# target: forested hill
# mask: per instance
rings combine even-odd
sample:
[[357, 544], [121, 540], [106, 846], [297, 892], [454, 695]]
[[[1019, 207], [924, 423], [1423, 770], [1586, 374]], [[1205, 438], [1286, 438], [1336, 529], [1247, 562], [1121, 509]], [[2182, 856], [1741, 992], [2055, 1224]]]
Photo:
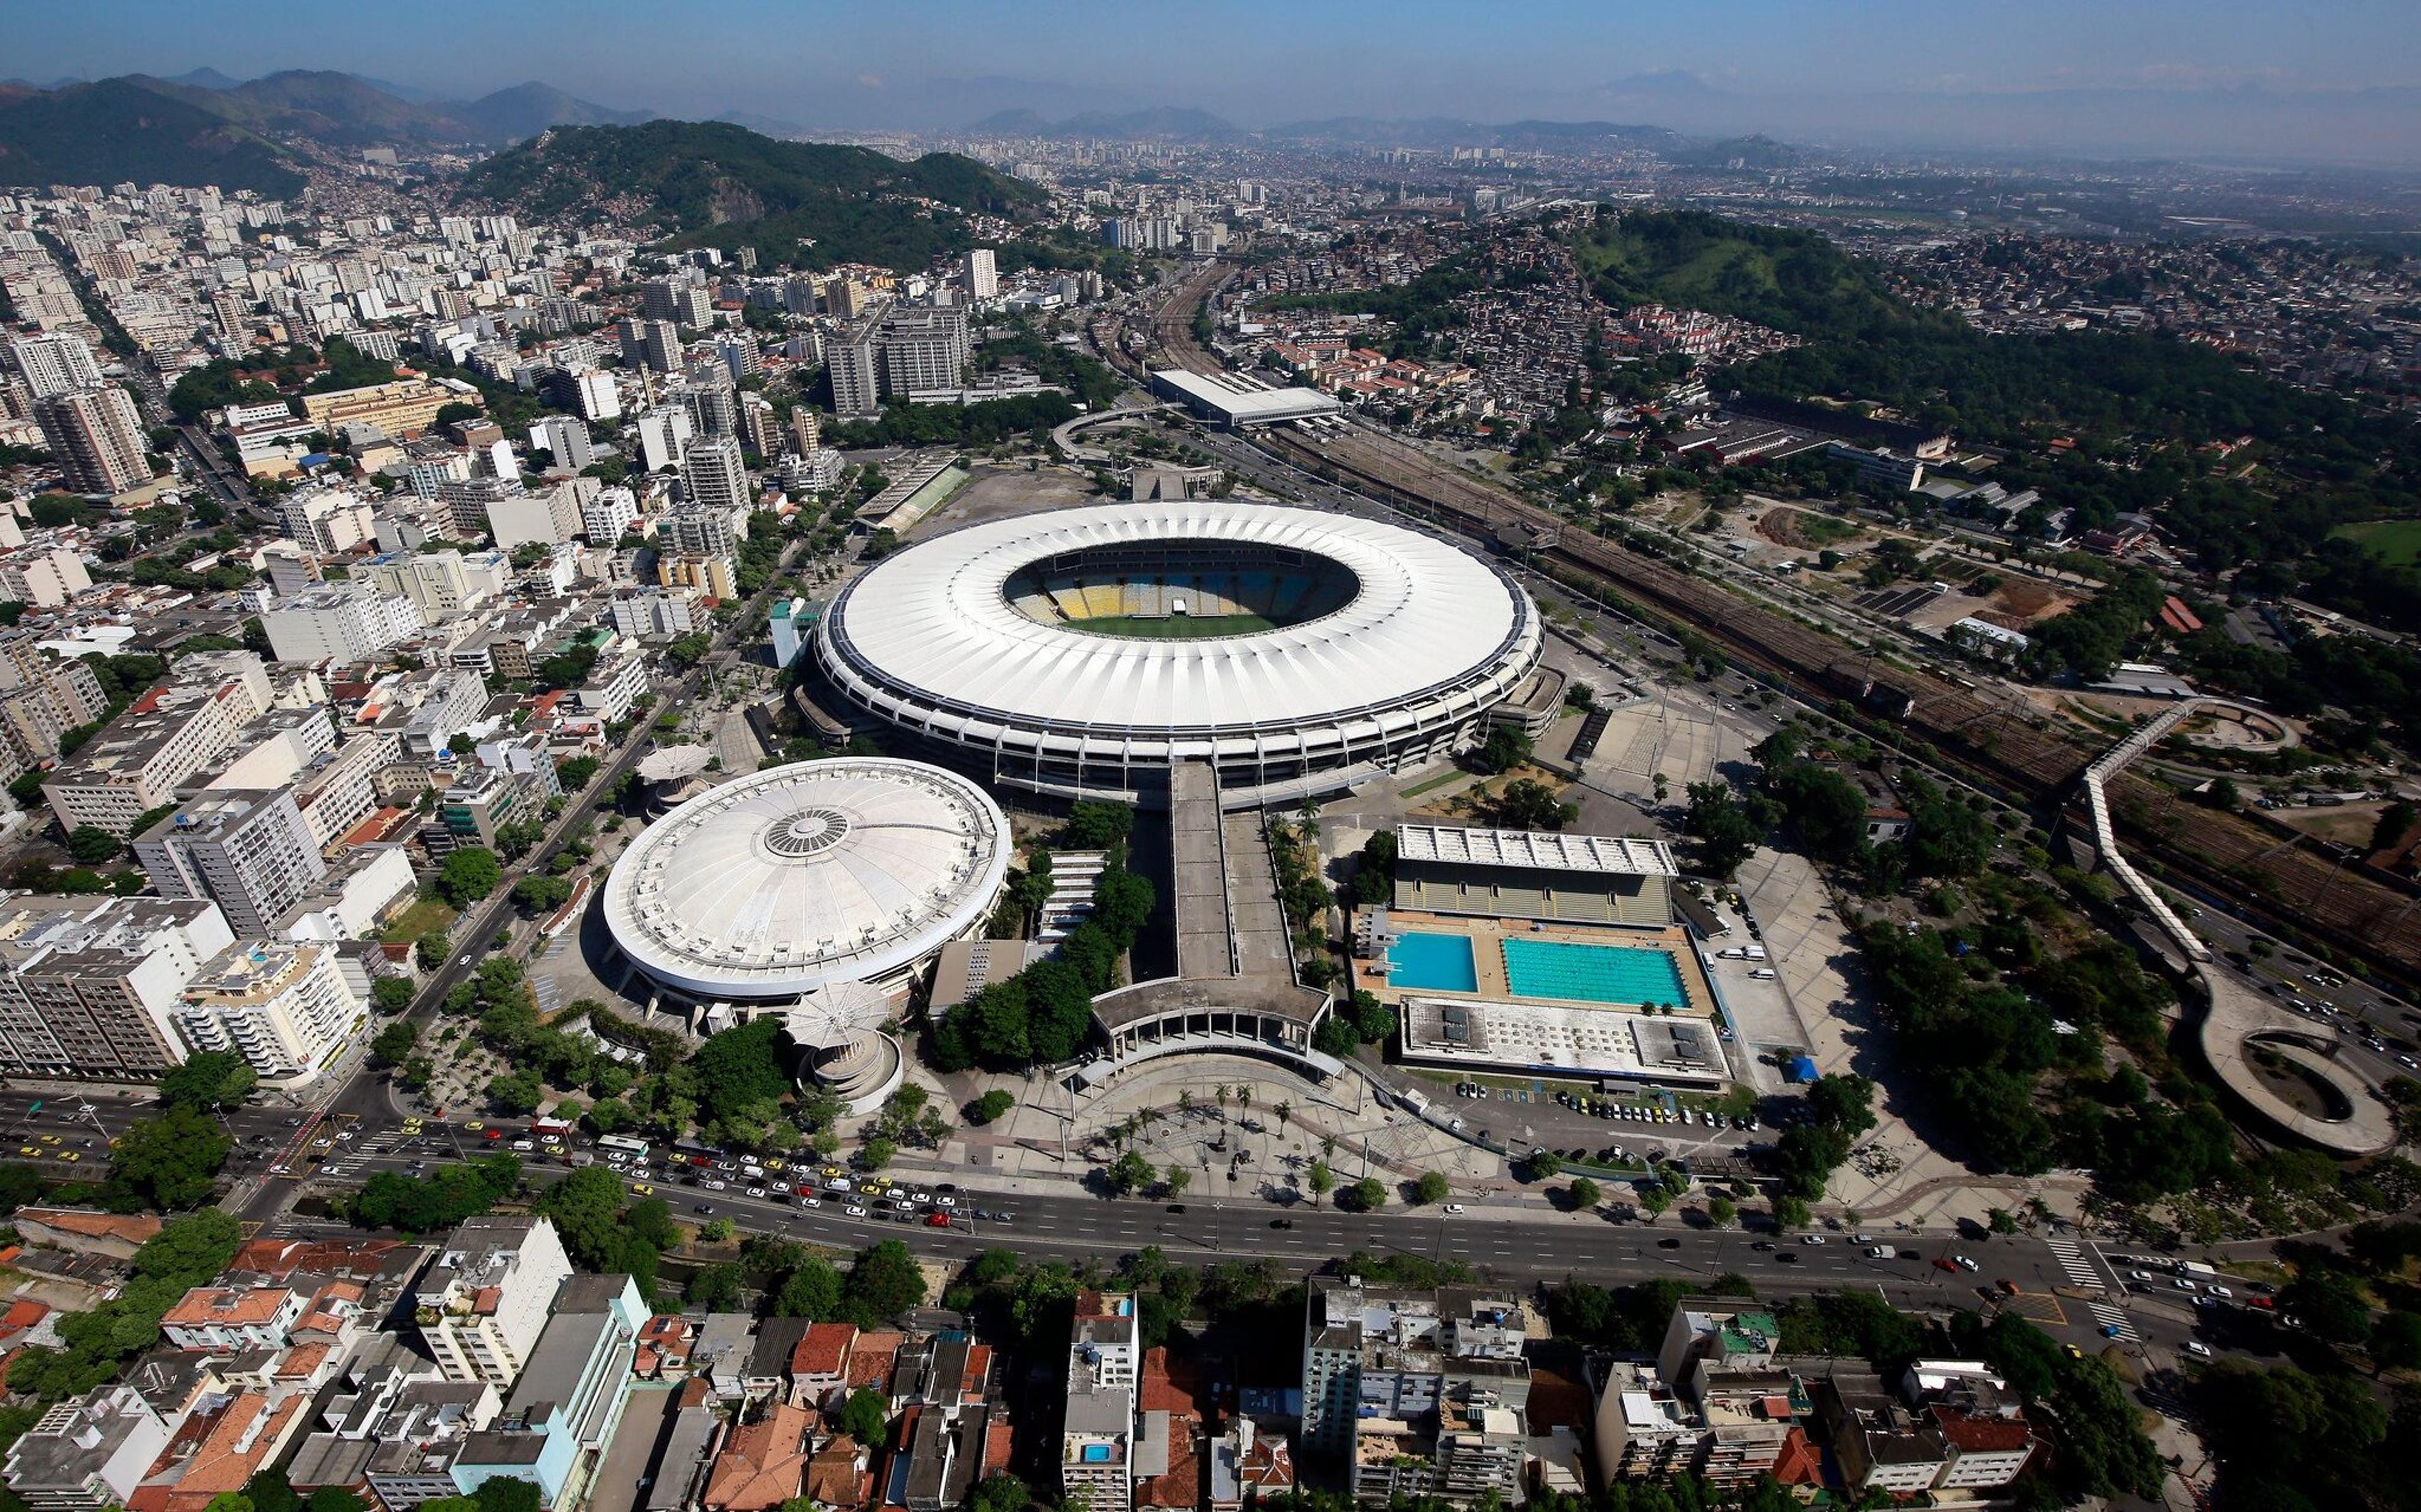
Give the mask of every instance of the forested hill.
[[247, 127], [120, 78], [48, 91], [0, 92], [0, 186], [27, 187], [66, 184], [163, 183], [183, 186], [215, 185], [284, 198], [300, 191], [305, 180], [293, 155]]
[[1880, 325], [1898, 324], [1922, 318], [1888, 292], [1873, 273], [1816, 233], [1745, 224], [1696, 210], [1635, 210], [1619, 214], [1605, 209], [1574, 239], [1575, 258], [1596, 295], [1618, 309], [1649, 303], [1735, 317], [1807, 337], [1851, 337]]
[[755, 246], [762, 262], [821, 267], [847, 260], [913, 268], [966, 244], [963, 213], [1028, 214], [1048, 202], [1042, 191], [960, 155], [935, 152], [907, 163], [864, 148], [779, 141], [728, 123], [664, 120], [633, 127], [577, 127], [555, 130], [490, 158], [472, 171], [461, 191], [466, 198], [512, 206], [536, 217], [656, 223], [683, 245]]

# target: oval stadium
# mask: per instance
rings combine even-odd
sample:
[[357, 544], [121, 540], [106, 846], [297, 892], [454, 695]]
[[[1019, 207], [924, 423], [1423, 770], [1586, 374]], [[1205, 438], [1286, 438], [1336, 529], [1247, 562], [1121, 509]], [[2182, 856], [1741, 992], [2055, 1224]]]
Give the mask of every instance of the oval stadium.
[[1164, 802], [1169, 764], [1189, 757], [1213, 763], [1227, 807], [1289, 803], [1448, 755], [1482, 736], [1489, 714], [1523, 692], [1539, 667], [1543, 631], [1535, 603], [1503, 570], [1448, 541], [1390, 523], [1276, 505], [1200, 501], [1087, 507], [973, 525], [900, 551], [859, 576], [833, 601], [815, 640], [818, 676], [850, 713], [872, 715], [924, 754], [1005, 786], [1045, 794]]
[[695, 1003], [780, 1005], [841, 986], [900, 987], [947, 943], [979, 928], [997, 899], [1012, 852], [1009, 827], [995, 801], [966, 777], [920, 763], [880, 757], [844, 757], [782, 766], [734, 780], [690, 800], [649, 827], [616, 863], [605, 889], [602, 916], [618, 948], [664, 990]]

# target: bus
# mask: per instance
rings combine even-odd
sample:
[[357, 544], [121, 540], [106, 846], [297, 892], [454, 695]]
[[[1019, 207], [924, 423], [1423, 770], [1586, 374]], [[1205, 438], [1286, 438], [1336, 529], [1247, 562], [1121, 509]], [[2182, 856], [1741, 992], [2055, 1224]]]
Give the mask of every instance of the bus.
[[568, 1120], [550, 1118], [537, 1118], [532, 1121], [531, 1131], [534, 1135], [542, 1136], [567, 1137], [573, 1132], [575, 1125]]
[[608, 1134], [599, 1138], [596, 1143], [601, 1150], [617, 1151], [626, 1154], [636, 1160], [644, 1160], [649, 1155], [649, 1146], [644, 1141], [629, 1136], [615, 1134]]

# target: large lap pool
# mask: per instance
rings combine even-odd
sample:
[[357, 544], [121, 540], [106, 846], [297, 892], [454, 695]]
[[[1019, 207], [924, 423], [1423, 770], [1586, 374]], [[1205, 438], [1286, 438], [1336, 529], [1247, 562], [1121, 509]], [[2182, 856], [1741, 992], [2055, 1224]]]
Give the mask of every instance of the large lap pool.
[[1508, 989], [1515, 997], [1589, 1002], [1632, 1006], [1649, 1004], [1686, 1007], [1688, 997], [1673, 956], [1663, 950], [1597, 945], [1556, 941], [1509, 938], [1502, 942]]
[[1478, 986], [1472, 943], [1466, 936], [1419, 933], [1407, 933], [1397, 938], [1388, 949], [1390, 985], [1402, 989], [1474, 992]]

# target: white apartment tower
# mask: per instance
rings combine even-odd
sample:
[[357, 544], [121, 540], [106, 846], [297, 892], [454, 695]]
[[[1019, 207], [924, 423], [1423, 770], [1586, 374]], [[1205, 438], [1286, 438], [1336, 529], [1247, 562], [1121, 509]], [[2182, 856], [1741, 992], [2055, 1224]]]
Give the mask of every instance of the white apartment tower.
[[71, 491], [114, 495], [148, 482], [153, 475], [146, 457], [148, 439], [134, 402], [123, 389], [113, 385], [72, 390], [35, 401], [34, 414]]
[[434, 1265], [424, 1274], [412, 1298], [414, 1321], [446, 1379], [459, 1381], [485, 1381], [505, 1392], [514, 1383], [544, 1328], [556, 1292], [572, 1274], [572, 1267], [551, 1221], [541, 1217], [490, 1216], [471, 1219], [450, 1235]]

